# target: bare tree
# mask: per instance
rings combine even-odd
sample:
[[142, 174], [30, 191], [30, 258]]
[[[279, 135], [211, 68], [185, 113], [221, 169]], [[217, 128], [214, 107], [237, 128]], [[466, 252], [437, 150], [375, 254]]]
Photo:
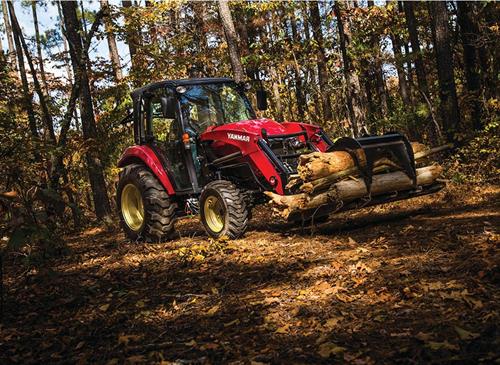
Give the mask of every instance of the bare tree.
[[481, 116], [482, 118], [482, 104], [480, 100], [481, 81], [479, 72], [479, 68], [476, 45], [478, 44], [478, 36], [479, 30], [477, 25], [473, 19], [473, 3], [465, 2], [457, 2], [458, 15], [457, 19], [460, 26], [460, 31], [463, 48], [464, 68], [466, 81], [466, 85], [472, 99], [470, 103], [472, 107], [471, 115], [475, 130], [481, 129], [482, 125]]
[[8, 8], [7, 4], [7, 0], [2, 0], [2, 7], [4, 22], [5, 31], [8, 44], [8, 49], [9, 59], [13, 68], [17, 71], [16, 54], [16, 50], [14, 47], [14, 41], [11, 24], [9, 18]]
[[[87, 140], [95, 140], [97, 136], [97, 131], [93, 109], [92, 98], [87, 70], [87, 63], [88, 55], [84, 55], [83, 59], [78, 55], [82, 55], [83, 46], [81, 36], [81, 24], [77, 17], [77, 3], [72, 1], [62, 1], [61, 4], [64, 19], [66, 34], [70, 48], [70, 53], [73, 70], [76, 79], [78, 74], [80, 81], [80, 90], [79, 94], [81, 114], [83, 137]], [[92, 191], [95, 213], [98, 218], [102, 218], [111, 214], [111, 209], [105, 183], [103, 169], [99, 156], [99, 152], [94, 144], [85, 154], [90, 183]]]
[[453, 140], [458, 128], [460, 121], [460, 117], [454, 75], [453, 56], [451, 45], [451, 36], [448, 21], [448, 11], [446, 7], [446, 2], [435, 1], [429, 4], [431, 13], [432, 25], [435, 41], [434, 47], [437, 65], [440, 94], [440, 112], [443, 124], [448, 140]]
[[428, 96], [429, 90], [423, 61], [421, 53], [421, 49], [419, 39], [418, 37], [417, 24], [414, 11], [414, 6], [415, 4], [411, 1], [404, 1], [404, 8], [410, 39], [415, 66], [418, 84], [420, 91], [424, 93]]
[[35, 31], [35, 40], [37, 52], [37, 61], [39, 69], [43, 87], [45, 94], [48, 98], [49, 92], [43, 59], [42, 49], [39, 29], [39, 25], [37, 11], [37, 4], [36, 0], [31, 1], [33, 20]]
[[106, 12], [107, 16], [104, 23], [105, 25], [105, 29], [109, 51], [110, 60], [111, 60], [116, 81], [116, 82], [120, 82], [123, 77], [120, 59], [117, 46], [116, 39], [114, 34], [112, 18], [109, 4], [107, 0], [100, 0], [100, 5], [102, 10]]
[[343, 19], [343, 13], [338, 2], [334, 2], [334, 10], [336, 15], [339, 34], [340, 45], [343, 62], [344, 75], [346, 80], [347, 94], [347, 104], [349, 112], [349, 117], [352, 131], [355, 137], [359, 135], [366, 129], [366, 102], [365, 97], [362, 93], [358, 76], [353, 66], [351, 58], [348, 52], [348, 48], [351, 41], [351, 35], [348, 22]]
[[44, 124], [46, 137], [52, 144], [56, 141], [53, 122], [51, 113], [50, 113], [46, 94], [43, 91], [37, 76], [33, 61], [21, 29], [16, 16], [13, 3], [9, 2], [8, 4], [12, 28], [16, 39], [16, 47], [18, 40], [21, 47], [19, 51], [23, 51], [30, 69], [31, 74], [33, 81], [34, 88], [39, 98], [39, 101], [42, 112], [42, 119]]
[[234, 24], [228, 4], [228, 0], [218, 0], [219, 12], [223, 27], [226, 41], [228, 46], [230, 60], [234, 76], [235, 82], [242, 82], [245, 78], [245, 76], [239, 53], [238, 46], [237, 34], [235, 29]]
[[313, 36], [317, 46], [316, 57], [318, 72], [319, 84], [321, 95], [323, 111], [323, 118], [326, 120], [332, 120], [332, 111], [330, 99], [330, 93], [328, 89], [328, 83], [327, 60], [325, 53], [323, 34], [321, 28], [321, 21], [318, 1], [309, 2], [309, 14], [312, 27]]

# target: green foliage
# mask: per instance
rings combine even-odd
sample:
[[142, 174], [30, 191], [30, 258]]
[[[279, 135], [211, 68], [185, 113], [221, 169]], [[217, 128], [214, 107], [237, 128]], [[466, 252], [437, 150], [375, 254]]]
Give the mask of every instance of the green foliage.
[[67, 248], [59, 236], [47, 227], [42, 225], [37, 225], [32, 224], [16, 227], [10, 236], [6, 246], [2, 249], [2, 254], [10, 252], [15, 252], [22, 255], [24, 259], [24, 264], [28, 267], [35, 267], [46, 264], [47, 259], [55, 256], [59, 256], [63, 253], [67, 252]]
[[478, 133], [469, 141], [464, 144], [456, 153], [451, 160], [449, 164], [448, 174], [452, 180], [458, 183], [473, 183], [477, 184], [488, 183], [494, 183], [498, 184], [500, 181], [500, 161], [498, 157], [500, 154], [500, 124], [498, 118], [487, 124], [484, 130]]

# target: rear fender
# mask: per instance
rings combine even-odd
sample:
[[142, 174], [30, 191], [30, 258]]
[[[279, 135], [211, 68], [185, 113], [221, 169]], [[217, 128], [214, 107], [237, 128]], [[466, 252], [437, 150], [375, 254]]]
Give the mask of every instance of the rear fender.
[[135, 145], [126, 149], [122, 155], [118, 163], [118, 167], [123, 167], [135, 163], [142, 163], [148, 167], [158, 179], [169, 195], [174, 195], [175, 191], [174, 187], [156, 154], [151, 148], [145, 145]]

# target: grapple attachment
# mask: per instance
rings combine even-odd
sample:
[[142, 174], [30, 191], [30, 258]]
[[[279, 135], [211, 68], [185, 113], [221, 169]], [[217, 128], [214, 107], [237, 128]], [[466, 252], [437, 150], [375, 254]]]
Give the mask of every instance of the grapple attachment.
[[349, 153], [357, 166], [364, 181], [369, 195], [371, 188], [374, 165], [376, 161], [383, 158], [387, 158], [396, 164], [412, 180], [414, 188], [416, 185], [416, 169], [413, 151], [410, 143], [404, 135], [397, 133], [391, 133], [380, 136], [369, 136], [356, 139], [347, 137], [343, 137], [339, 139], [329, 148], [327, 152], [336, 151], [344, 151]]

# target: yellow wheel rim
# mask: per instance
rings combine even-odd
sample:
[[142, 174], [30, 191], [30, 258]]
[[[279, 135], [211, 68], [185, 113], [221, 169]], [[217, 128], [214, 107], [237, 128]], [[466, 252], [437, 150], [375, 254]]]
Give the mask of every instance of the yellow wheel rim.
[[135, 231], [139, 231], [143, 223], [144, 219], [144, 209], [143, 202], [141, 194], [139, 190], [135, 185], [130, 183], [125, 186], [122, 191], [121, 198], [121, 209], [124, 220], [127, 225], [131, 230]]
[[220, 232], [224, 227], [224, 221], [225, 211], [224, 206], [221, 200], [214, 196], [209, 196], [205, 201], [203, 209], [204, 209], [204, 214], [205, 220], [210, 230], [216, 233]]

